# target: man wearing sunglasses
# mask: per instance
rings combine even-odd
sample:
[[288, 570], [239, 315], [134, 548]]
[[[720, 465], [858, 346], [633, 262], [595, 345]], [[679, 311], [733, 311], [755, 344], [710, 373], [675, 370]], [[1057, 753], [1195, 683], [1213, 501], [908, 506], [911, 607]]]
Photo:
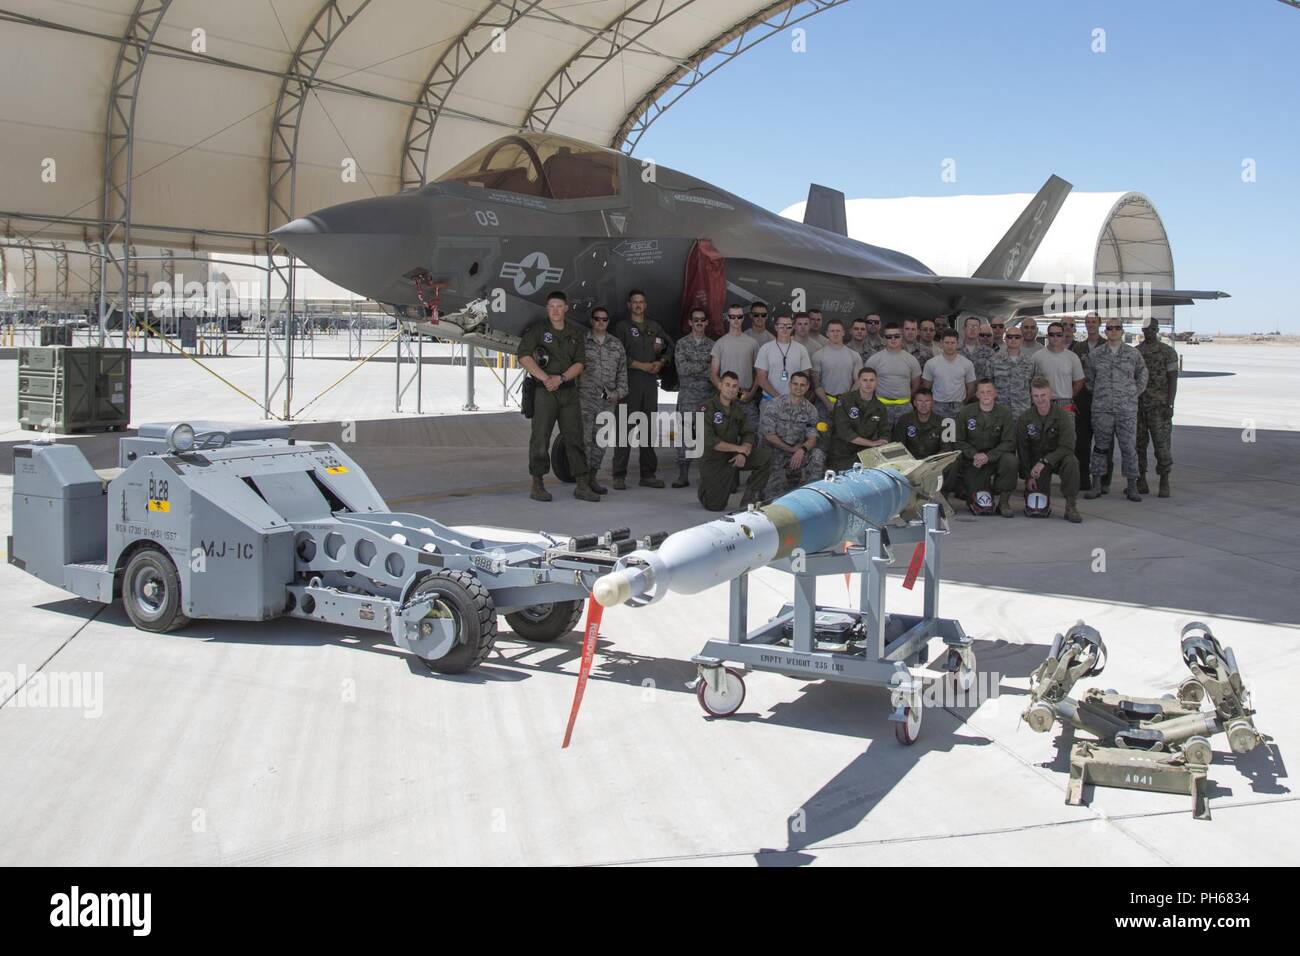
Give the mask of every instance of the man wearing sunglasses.
[[793, 339], [794, 321], [787, 311], [776, 319], [776, 339], [761, 346], [755, 360], [755, 378], [766, 399], [774, 399], [788, 394], [790, 376], [799, 371], [811, 372], [812, 366], [811, 358], [805, 348]]
[[[679, 385], [676, 409], [684, 431], [688, 417], [693, 421], [693, 417], [714, 394], [710, 375], [714, 342], [705, 333], [708, 323], [707, 312], [701, 308], [691, 309], [689, 317], [690, 334], [679, 339], [673, 350], [679, 378]], [[677, 454], [678, 477], [671, 483], [674, 488], [688, 487], [690, 464], [684, 435], [679, 435]]]
[[1094, 500], [1109, 491], [1102, 479], [1113, 456], [1113, 447], [1118, 442], [1121, 453], [1121, 466], [1126, 482], [1125, 495], [1130, 501], [1141, 502], [1137, 487], [1139, 469], [1136, 446], [1136, 425], [1139, 397], [1148, 385], [1148, 371], [1146, 362], [1138, 351], [1123, 342], [1123, 327], [1121, 319], [1107, 318], [1105, 325], [1107, 343], [1091, 352], [1086, 378], [1093, 395], [1093, 449], [1090, 466], [1093, 487], [1083, 497]]
[[608, 494], [608, 488], [598, 481], [597, 475], [606, 450], [597, 443], [597, 416], [603, 411], [614, 412], [618, 404], [627, 393], [627, 374], [626, 353], [619, 339], [609, 334], [610, 315], [608, 309], [598, 305], [590, 314], [590, 330], [586, 335], [586, 361], [579, 383], [589, 482], [591, 489], [601, 495]]
[[1029, 407], [1031, 402], [1030, 383], [1033, 377], [1033, 361], [1022, 353], [1022, 332], [1018, 327], [1013, 327], [1005, 332], [1004, 348], [993, 357], [992, 364], [992, 376], [999, 399], [1018, 419]]
[[[628, 378], [629, 390], [625, 400], [626, 411], [619, 418], [626, 420], [639, 411], [652, 423], [657, 421], [658, 403], [658, 378], [671, 353], [672, 341], [660, 324], [646, 316], [647, 300], [643, 290], [633, 288], [628, 297], [628, 318], [612, 330], [622, 343], [628, 358]], [[665, 488], [665, 483], [656, 476], [658, 462], [651, 434], [642, 434], [638, 443], [640, 485], [653, 488]], [[614, 489], [625, 490], [631, 451], [631, 436], [624, 436], [626, 443], [621, 443], [615, 451], [612, 468]]]
[[773, 341], [775, 337], [772, 332], [767, 329], [769, 310], [768, 305], [761, 301], [756, 301], [750, 305], [750, 328], [745, 331], [760, 347], [768, 342]]
[[1032, 358], [1036, 376], [1041, 376], [1049, 382], [1052, 389], [1052, 402], [1073, 415], [1075, 397], [1084, 385], [1085, 376], [1080, 358], [1071, 350], [1066, 348], [1066, 333], [1063, 323], [1053, 321], [1048, 328], [1046, 348], [1036, 353]]
[[864, 366], [877, 372], [876, 398], [887, 408], [887, 424], [891, 430], [898, 418], [912, 411], [911, 401], [913, 392], [920, 386], [922, 369], [915, 358], [902, 348], [903, 333], [898, 324], [892, 322], [887, 325], [884, 337], [887, 348], [874, 354]]
[[710, 379], [715, 392], [721, 390], [721, 373], [729, 371], [735, 373], [740, 384], [739, 400], [744, 408], [751, 428], [757, 429], [759, 421], [758, 398], [759, 389], [754, 376], [754, 368], [759, 346], [753, 337], [744, 331], [744, 310], [741, 305], [733, 303], [727, 310], [727, 332], [714, 342], [711, 354]]
[[867, 315], [865, 319], [866, 327], [866, 335], [862, 348], [862, 356], [864, 364], [874, 353], [883, 349], [885, 345], [881, 332], [882, 328], [882, 320], [879, 314], [873, 313]]

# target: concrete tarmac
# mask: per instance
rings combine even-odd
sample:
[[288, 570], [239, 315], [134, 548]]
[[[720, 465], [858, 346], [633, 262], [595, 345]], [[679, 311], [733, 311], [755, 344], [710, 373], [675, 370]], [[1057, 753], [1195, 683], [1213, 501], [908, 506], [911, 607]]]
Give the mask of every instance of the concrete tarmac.
[[[1080, 503], [1085, 523], [956, 515], [944, 543], [941, 611], [976, 637], [979, 669], [992, 695], [976, 708], [929, 707], [915, 747], [894, 741], [887, 692], [751, 673], [744, 707], [730, 719], [709, 719], [693, 700], [691, 655], [726, 630], [727, 589], [605, 612], [594, 673], [570, 749], [559, 749], [580, 659], [577, 633], [548, 646], [517, 640], [502, 620], [497, 651], [475, 673], [438, 677], [378, 636], [294, 621], [255, 625], [202, 621], [169, 636], [135, 631], [121, 609], [78, 600], [7, 565], [0, 566], [0, 607], [9, 622], [0, 650], [0, 798], [0, 864], [372, 864], [1001, 865], [1052, 861], [1075, 865], [1274, 865], [1300, 863], [1300, 815], [1286, 767], [1300, 740], [1292, 677], [1300, 678], [1299, 410], [1289, 385], [1300, 348], [1188, 347], [1176, 418], [1174, 498], [1133, 503], [1116, 494]], [[1177, 652], [1180, 627], [1202, 619], [1236, 652], [1268, 743], [1249, 755], [1233, 756], [1217, 736], [1209, 823], [1192, 820], [1189, 798], [1095, 787], [1085, 808], [1064, 805], [1069, 743], [1020, 724], [1029, 675], [1055, 634], [1081, 619], [1101, 630], [1112, 656], [1099, 685], [1158, 697], [1187, 676]], [[515, 413], [360, 422], [347, 447], [396, 509], [426, 512], [443, 521], [577, 532], [627, 524], [638, 532], [686, 527], [706, 519], [689, 490], [631, 488], [596, 505], [573, 500], [563, 484], [549, 506], [526, 499], [526, 422]], [[789, 578], [766, 568], [752, 576], [750, 620], [766, 620], [789, 596]], [[48, 706], [35, 691], [85, 678], [80, 706]], [[889, 610], [916, 613], [921, 595], [901, 589], [902, 555], [888, 582]], [[849, 603], [843, 578], [822, 580], [820, 601]], [[339, 423], [297, 425], [302, 437], [343, 438]], [[113, 437], [79, 438], [93, 458], [113, 456]], [[9, 531], [11, 478], [0, 476], [0, 530]]]

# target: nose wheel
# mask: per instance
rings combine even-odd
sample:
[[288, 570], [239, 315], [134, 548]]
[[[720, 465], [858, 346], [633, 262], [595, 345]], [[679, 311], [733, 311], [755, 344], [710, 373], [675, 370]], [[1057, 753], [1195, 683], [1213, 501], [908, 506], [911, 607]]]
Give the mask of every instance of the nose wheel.
[[697, 699], [704, 711], [714, 717], [725, 717], [734, 714], [743, 703], [746, 691], [744, 680], [740, 673], [730, 668], [718, 667], [700, 667], [696, 685], [696, 693]]

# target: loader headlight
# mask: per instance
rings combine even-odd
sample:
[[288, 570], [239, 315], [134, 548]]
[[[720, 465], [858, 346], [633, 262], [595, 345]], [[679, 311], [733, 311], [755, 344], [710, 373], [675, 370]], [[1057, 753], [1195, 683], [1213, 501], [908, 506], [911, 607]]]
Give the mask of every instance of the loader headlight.
[[169, 429], [166, 437], [169, 449], [174, 452], [183, 453], [191, 451], [195, 444], [195, 431], [189, 423], [178, 423]]

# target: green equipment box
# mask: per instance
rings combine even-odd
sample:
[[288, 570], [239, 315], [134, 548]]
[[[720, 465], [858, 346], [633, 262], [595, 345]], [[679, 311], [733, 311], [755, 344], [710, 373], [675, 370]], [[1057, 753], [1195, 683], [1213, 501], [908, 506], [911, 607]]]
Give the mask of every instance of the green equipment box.
[[128, 426], [130, 418], [130, 350], [119, 348], [47, 346], [18, 348], [18, 418], [22, 428], [65, 434], [82, 431], [120, 430]]

